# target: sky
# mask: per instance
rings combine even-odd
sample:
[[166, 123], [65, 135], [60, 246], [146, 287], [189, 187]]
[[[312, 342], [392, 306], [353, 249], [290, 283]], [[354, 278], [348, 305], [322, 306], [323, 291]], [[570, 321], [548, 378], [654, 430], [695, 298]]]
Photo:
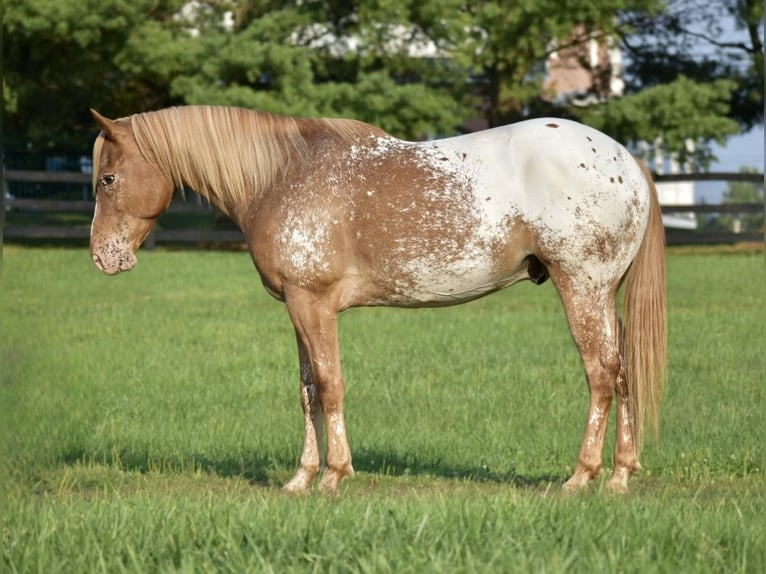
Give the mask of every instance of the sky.
[[[749, 132], [729, 138], [725, 146], [713, 145], [713, 152], [719, 160], [711, 164], [709, 172], [739, 172], [741, 167], [751, 167], [758, 168], [760, 172], [764, 172], [764, 126], [758, 126]], [[695, 187], [695, 197], [697, 202], [704, 201], [711, 204], [720, 203], [723, 191], [729, 186], [726, 182], [696, 182]]]

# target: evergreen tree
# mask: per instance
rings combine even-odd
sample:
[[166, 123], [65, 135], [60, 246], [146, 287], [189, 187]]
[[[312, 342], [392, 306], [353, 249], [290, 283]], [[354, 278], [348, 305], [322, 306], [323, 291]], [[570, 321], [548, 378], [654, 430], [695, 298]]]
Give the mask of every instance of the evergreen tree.
[[[685, 14], [689, 0], [596, 0], [502, 0], [489, 2], [469, 0], [287, 0], [22, 0], [6, 4], [3, 21], [5, 150], [84, 152], [96, 131], [87, 109], [93, 107], [113, 117], [184, 103], [225, 104], [304, 116], [346, 116], [371, 122], [401, 137], [418, 138], [450, 135], [459, 131], [467, 118], [483, 115], [491, 126], [547, 113], [581, 118], [627, 143], [662, 136], [666, 151], [683, 151], [688, 137], [697, 142], [697, 162], [704, 166], [709, 158], [708, 141], [721, 140], [743, 127], [762, 122], [762, 91], [754, 88], [762, 74], [762, 5], [754, 0], [726, 0], [722, 5], [743, 30], [746, 50], [715, 43], [714, 29], [703, 31], [713, 49], [711, 58], [696, 62], [693, 54], [671, 49], [653, 51], [647, 36], [669, 39], [697, 34], [699, 14], [715, 14], [717, 4], [696, 2], [697, 13]], [[614, 37], [632, 57], [626, 96], [592, 108], [556, 107], [543, 95], [544, 62], [553, 48], [593, 37]], [[571, 32], [579, 27], [585, 35], [573, 41]]]

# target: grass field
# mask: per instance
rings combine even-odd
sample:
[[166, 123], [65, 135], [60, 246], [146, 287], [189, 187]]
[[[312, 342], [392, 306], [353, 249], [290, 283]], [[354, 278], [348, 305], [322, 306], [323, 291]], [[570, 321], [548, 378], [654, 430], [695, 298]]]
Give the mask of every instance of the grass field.
[[[342, 315], [341, 336], [347, 392], [347, 422], [357, 476], [345, 482], [337, 499], [287, 497], [278, 490], [296, 468], [303, 439], [294, 338], [284, 307], [265, 295], [246, 253], [142, 251], [135, 271], [112, 279], [99, 274], [85, 250], [6, 248], [3, 255], [0, 471], [2, 475], [2, 572], [759, 572], [764, 572], [763, 485], [764, 264], [762, 254], [678, 253], [669, 255], [670, 363], [661, 442], [648, 444], [642, 459], [645, 471], [633, 479], [628, 497], [611, 497], [597, 483], [587, 493], [565, 497], [559, 489], [575, 463], [586, 415], [587, 387], [554, 288], [524, 284], [464, 306], [437, 310], [358, 309]], [[611, 436], [605, 453], [611, 461]]]

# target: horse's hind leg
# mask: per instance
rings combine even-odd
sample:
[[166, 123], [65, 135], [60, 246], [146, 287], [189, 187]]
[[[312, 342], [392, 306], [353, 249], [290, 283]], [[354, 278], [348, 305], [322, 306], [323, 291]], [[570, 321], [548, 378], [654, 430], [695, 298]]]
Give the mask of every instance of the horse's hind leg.
[[[616, 492], [628, 492], [627, 481], [632, 474], [641, 469], [638, 457], [634, 426], [634, 420], [630, 408], [628, 388], [624, 366], [619, 373], [616, 386], [617, 404], [617, 423], [613, 473], [607, 483], [607, 488]], [[625, 329], [618, 317], [620, 344], [621, 342], [621, 357], [625, 356], [623, 346], [625, 339]]]
[[576, 280], [551, 267], [551, 275], [560, 293], [573, 338], [581, 356], [590, 392], [590, 401], [585, 432], [575, 472], [565, 484], [565, 489], [578, 489], [584, 487], [601, 472], [604, 440], [613, 396], [621, 370], [616, 309], [616, 293], [618, 285], [592, 286], [586, 281]]

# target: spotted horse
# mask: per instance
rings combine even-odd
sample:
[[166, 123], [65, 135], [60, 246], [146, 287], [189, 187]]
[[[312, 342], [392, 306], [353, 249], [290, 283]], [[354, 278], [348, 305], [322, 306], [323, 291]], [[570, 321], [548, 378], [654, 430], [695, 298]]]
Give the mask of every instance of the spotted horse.
[[[228, 107], [192, 106], [172, 108], [111, 120], [92, 112], [101, 129], [94, 146], [95, 211], [91, 231], [91, 259], [105, 273], [114, 274], [134, 268], [137, 250], [179, 188], [195, 190], [238, 224], [245, 236], [255, 266], [268, 293], [285, 303], [296, 333], [305, 434], [299, 468], [284, 490], [307, 493], [325, 465], [319, 489], [334, 494], [343, 478], [353, 473], [344, 412], [344, 381], [341, 369], [337, 324], [339, 312], [357, 306], [427, 307], [461, 304], [527, 279], [539, 284], [550, 277], [560, 296], [573, 338], [582, 359], [590, 394], [584, 437], [574, 472], [563, 488], [580, 490], [599, 474], [610, 406], [616, 395], [616, 438], [612, 474], [605, 486], [619, 492], [627, 491], [629, 477], [638, 470], [645, 418], [655, 433], [665, 376], [666, 320], [663, 230], [656, 192], [649, 171], [615, 140], [585, 125], [560, 119], [536, 119], [457, 137], [425, 142], [402, 141], [370, 125], [351, 120], [294, 118]], [[618, 291], [624, 281], [624, 324], [618, 312]]]

